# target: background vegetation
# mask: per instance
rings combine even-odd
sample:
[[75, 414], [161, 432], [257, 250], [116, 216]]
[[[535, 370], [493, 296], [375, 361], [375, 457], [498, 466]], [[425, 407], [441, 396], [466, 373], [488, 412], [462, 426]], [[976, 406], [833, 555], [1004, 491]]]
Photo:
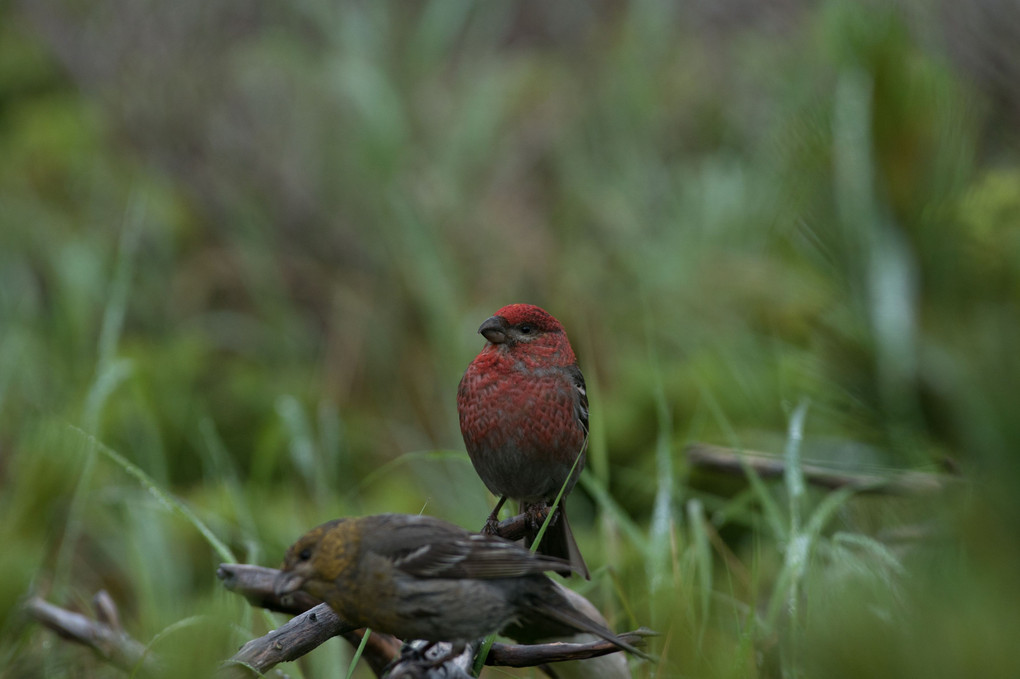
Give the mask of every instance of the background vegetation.
[[[18, 615], [27, 593], [79, 610], [99, 587], [112, 592], [130, 635], [150, 645], [181, 676], [206, 674], [267, 622], [215, 581], [215, 566], [226, 557], [197, 527], [198, 520], [240, 561], [277, 566], [287, 545], [308, 527], [338, 515], [420, 510], [471, 527], [480, 525], [491, 502], [463, 454], [453, 399], [460, 373], [482, 344], [476, 326], [505, 302], [530, 301], [551, 310], [569, 330], [591, 390], [593, 437], [586, 479], [569, 500], [576, 530], [595, 579], [582, 587], [619, 629], [654, 626], [662, 665], [635, 664], [636, 677], [1019, 676], [1020, 582], [1020, 313], [1020, 8], [1002, 2], [556, 2], [174, 2], [33, 0], [0, 5], [0, 674], [23, 677], [118, 676], [122, 674]], [[894, 499], [805, 490], [797, 473], [767, 484], [709, 478], [690, 469], [683, 448], [693, 440], [750, 448], [851, 470], [955, 472], [963, 481], [938, 494]], [[312, 654], [301, 670], [308, 677], [337, 676], [351, 651], [335, 641]]]

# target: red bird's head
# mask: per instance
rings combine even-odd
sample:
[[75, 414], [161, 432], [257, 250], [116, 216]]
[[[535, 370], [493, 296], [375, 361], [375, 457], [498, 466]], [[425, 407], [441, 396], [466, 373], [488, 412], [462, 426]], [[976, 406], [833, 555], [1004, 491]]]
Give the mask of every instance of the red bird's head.
[[525, 353], [532, 355], [545, 355], [552, 359], [554, 355], [558, 364], [571, 364], [577, 362], [562, 325], [549, 313], [537, 306], [526, 304], [511, 304], [501, 308], [494, 315], [483, 322], [478, 331], [488, 340], [487, 350], [494, 349], [512, 354]]

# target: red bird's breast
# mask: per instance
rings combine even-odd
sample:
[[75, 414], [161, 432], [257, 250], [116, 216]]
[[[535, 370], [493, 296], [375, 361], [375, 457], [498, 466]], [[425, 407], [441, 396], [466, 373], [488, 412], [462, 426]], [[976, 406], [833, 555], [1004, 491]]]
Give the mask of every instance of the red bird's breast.
[[578, 416], [580, 395], [567, 366], [563, 366], [553, 351], [526, 357], [515, 356], [503, 346], [487, 345], [466, 370], [458, 390], [458, 406], [461, 428], [469, 455], [482, 480], [493, 494], [530, 502], [552, 499], [566, 480], [577, 457], [582, 456], [566, 490], [570, 491], [583, 467], [586, 432]]

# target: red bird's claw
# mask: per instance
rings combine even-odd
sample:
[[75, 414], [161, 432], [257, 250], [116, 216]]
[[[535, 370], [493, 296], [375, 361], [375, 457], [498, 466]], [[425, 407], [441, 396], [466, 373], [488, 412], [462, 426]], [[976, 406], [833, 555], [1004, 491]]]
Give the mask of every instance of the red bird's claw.
[[499, 536], [498, 528], [499, 526], [499, 520], [491, 516], [486, 521], [481, 530], [480, 533], [484, 535]]
[[[534, 505], [527, 508], [525, 512], [529, 528], [533, 533], [538, 531], [541, 527], [549, 513], [550, 509], [549, 505]], [[554, 525], [558, 517], [558, 512], [550, 522], [550, 526]]]

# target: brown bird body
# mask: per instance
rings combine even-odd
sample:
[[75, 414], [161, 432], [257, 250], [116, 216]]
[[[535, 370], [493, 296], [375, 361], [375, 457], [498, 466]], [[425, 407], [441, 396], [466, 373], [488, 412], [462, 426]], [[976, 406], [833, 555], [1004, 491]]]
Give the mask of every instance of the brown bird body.
[[577, 610], [556, 588], [544, 571], [569, 572], [570, 564], [560, 559], [532, 553], [509, 541], [493, 536], [472, 534], [452, 524], [426, 516], [387, 514], [358, 518], [336, 519], [306, 533], [289, 549], [275, 588], [280, 595], [301, 589], [326, 602], [345, 620], [408, 640], [465, 642], [496, 632], [515, 621], [548, 618], [565, 628], [594, 634], [634, 653], [644, 654], [622, 641], [609, 629]]

